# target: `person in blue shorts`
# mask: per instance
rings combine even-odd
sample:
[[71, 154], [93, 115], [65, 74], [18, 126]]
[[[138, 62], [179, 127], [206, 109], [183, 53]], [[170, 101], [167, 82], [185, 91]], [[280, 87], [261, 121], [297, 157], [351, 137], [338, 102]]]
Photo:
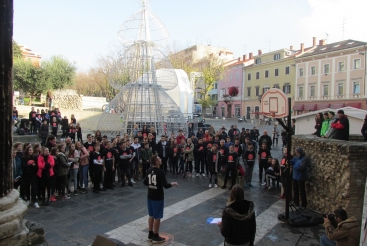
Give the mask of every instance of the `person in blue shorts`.
[[160, 157], [156, 154], [151, 157], [151, 163], [153, 167], [148, 170], [146, 176], [144, 180], [144, 184], [148, 187], [148, 193], [147, 197], [148, 213], [149, 214], [148, 223], [149, 229], [148, 240], [154, 243], [160, 243], [165, 242], [165, 239], [159, 236], [160, 221], [163, 217], [164, 199], [164, 194], [163, 187], [166, 189], [174, 186], [178, 186], [177, 182], [168, 183], [164, 171], [160, 167], [162, 161]]

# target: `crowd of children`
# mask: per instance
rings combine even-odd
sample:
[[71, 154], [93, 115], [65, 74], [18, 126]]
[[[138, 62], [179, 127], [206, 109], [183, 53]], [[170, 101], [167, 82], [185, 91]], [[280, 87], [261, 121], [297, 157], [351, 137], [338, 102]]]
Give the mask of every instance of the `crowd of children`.
[[[71, 194], [76, 195], [87, 193], [89, 178], [93, 185], [93, 192], [98, 193], [107, 189], [114, 189], [118, 184], [123, 187], [127, 185], [132, 187], [135, 182], [144, 178], [150, 166], [150, 159], [156, 152], [162, 160], [161, 167], [166, 175], [170, 173], [176, 176], [189, 177], [208, 176], [209, 188], [218, 186], [217, 180], [219, 172], [224, 175], [224, 184], [222, 188], [226, 188], [227, 180], [231, 179], [229, 190], [235, 184], [238, 175], [244, 175], [245, 188], [253, 187], [252, 182], [252, 176], [256, 155], [259, 163], [259, 181], [267, 190], [272, 189], [274, 181], [279, 182], [284, 171], [285, 159], [280, 162], [272, 158], [266, 142], [259, 144], [261, 148], [257, 151], [256, 141], [259, 134], [244, 129], [240, 132], [235, 125], [227, 133], [224, 126], [217, 132], [199, 130], [196, 135], [191, 131], [186, 138], [180, 129], [177, 135], [173, 133], [170, 137], [164, 135], [158, 136], [153, 127], [142, 126], [141, 131], [137, 125], [131, 135], [126, 134], [122, 136], [118, 135], [111, 139], [97, 131], [94, 135], [88, 134], [87, 141], [83, 143], [81, 138], [76, 139], [65, 133], [59, 144], [56, 143], [56, 134], [48, 135], [48, 126], [46, 120], [43, 132], [41, 126], [42, 146], [37, 143], [32, 145], [19, 143], [14, 144], [14, 175], [14, 188], [20, 187], [20, 196], [38, 209], [38, 200], [45, 206], [59, 199], [70, 199]], [[73, 115], [68, 129], [76, 129], [76, 120]], [[56, 115], [50, 122], [52, 128], [58, 125]], [[265, 171], [265, 176], [263, 181], [263, 171]], [[244, 165], [246, 171], [242, 170]], [[47, 139], [43, 140], [45, 135]]]

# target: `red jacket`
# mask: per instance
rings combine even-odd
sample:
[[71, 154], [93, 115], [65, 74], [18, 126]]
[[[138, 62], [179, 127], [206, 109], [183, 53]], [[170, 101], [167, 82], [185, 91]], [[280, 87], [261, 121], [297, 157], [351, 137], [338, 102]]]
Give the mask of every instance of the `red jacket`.
[[180, 144], [182, 139], [186, 140], [185, 136], [183, 135], [180, 136], [179, 134], [176, 138], [178, 144]]
[[[37, 175], [38, 177], [42, 177], [42, 173], [43, 169], [45, 169], [46, 164], [45, 159], [45, 157], [43, 155], [39, 155], [38, 158], [38, 168]], [[55, 175], [54, 174], [54, 172], [53, 168], [55, 164], [55, 163], [54, 159], [52, 155], [48, 155], [46, 158], [48, 163], [50, 164], [51, 168], [49, 169], [50, 175], [51, 176]]]

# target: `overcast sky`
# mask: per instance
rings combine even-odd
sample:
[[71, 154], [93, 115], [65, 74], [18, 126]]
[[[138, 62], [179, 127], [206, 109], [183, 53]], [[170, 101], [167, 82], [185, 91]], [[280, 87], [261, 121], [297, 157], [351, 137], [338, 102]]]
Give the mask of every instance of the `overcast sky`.
[[[343, 39], [355, 39], [367, 42], [367, 0], [361, 0], [150, 0], [150, 9], [165, 25], [170, 35], [170, 43], [176, 42], [182, 48], [197, 44], [209, 44], [226, 48], [234, 52], [234, 56], [238, 57], [261, 49], [265, 52], [288, 47], [292, 45], [297, 49], [304, 42], [306, 47], [311, 45], [314, 35], [318, 39], [327, 39], [327, 43], [335, 42]], [[19, 43], [37, 51], [44, 58], [48, 58], [53, 55], [60, 55], [74, 62], [80, 71], [87, 70], [95, 65], [98, 56], [108, 53], [119, 45], [117, 33], [122, 23], [141, 8], [140, 2], [135, 0], [14, 0], [14, 39]]]

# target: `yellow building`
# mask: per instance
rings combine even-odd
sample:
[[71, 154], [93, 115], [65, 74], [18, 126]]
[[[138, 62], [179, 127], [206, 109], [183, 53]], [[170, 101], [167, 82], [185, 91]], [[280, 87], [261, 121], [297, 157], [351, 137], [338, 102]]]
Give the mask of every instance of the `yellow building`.
[[[296, 57], [316, 47], [316, 37], [313, 40], [313, 46], [309, 48], [304, 48], [304, 44], [301, 44], [300, 50], [294, 50], [292, 46], [288, 49], [282, 49], [263, 54], [261, 50], [258, 51], [258, 55], [253, 57], [254, 58], [254, 64], [249, 66], [244, 67], [244, 96], [243, 107], [246, 118], [259, 118], [260, 108], [260, 99], [265, 92], [271, 88], [276, 88], [280, 89], [294, 101], [294, 88], [296, 76], [295, 57]], [[250, 53], [250, 60], [252, 57], [252, 53]]]

